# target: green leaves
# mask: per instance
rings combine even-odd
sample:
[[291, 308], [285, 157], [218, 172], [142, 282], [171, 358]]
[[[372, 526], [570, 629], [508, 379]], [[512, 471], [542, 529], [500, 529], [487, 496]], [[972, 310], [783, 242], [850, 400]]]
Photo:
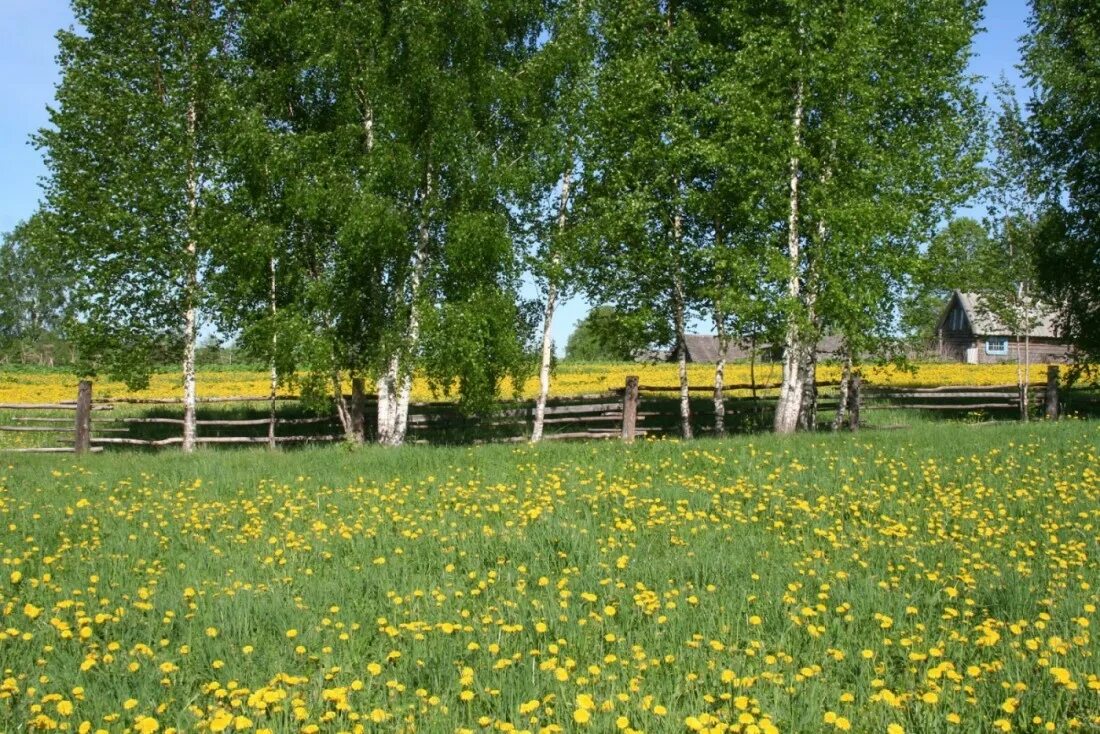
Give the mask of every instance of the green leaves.
[[1034, 147], [1032, 160], [1041, 178], [1043, 211], [1039, 245], [1039, 275], [1047, 298], [1063, 307], [1061, 323], [1064, 335], [1091, 361], [1100, 359], [1100, 190], [1100, 114], [1095, 101], [1100, 98], [1100, 17], [1094, 3], [1078, 0], [1033, 0], [1029, 34], [1024, 39], [1024, 72], [1036, 95], [1029, 106], [1028, 132]]

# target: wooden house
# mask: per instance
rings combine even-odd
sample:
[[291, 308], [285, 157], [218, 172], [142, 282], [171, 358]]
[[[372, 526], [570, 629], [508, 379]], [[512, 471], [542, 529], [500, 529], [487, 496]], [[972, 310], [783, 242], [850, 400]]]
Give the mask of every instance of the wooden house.
[[[717, 336], [698, 334], [688, 334], [684, 336], [688, 362], [712, 364], [716, 363], [721, 353]], [[818, 343], [817, 348], [818, 360], [839, 359], [842, 342], [839, 337], [830, 335], [823, 337]], [[752, 355], [751, 348], [748, 343], [732, 341], [725, 351], [724, 358], [726, 362], [749, 361]], [[776, 361], [782, 358], [782, 345], [757, 344], [757, 360], [762, 361]], [[639, 356], [639, 361], [676, 361], [676, 350], [662, 350], [654, 352], [649, 352]]]
[[1023, 358], [1026, 341], [1031, 363], [1067, 362], [1069, 351], [1067, 345], [1059, 337], [1055, 310], [1036, 301], [1029, 309], [1028, 320], [1034, 325], [1028, 334], [1017, 334], [987, 308], [979, 294], [955, 291], [949, 299], [937, 324], [937, 354], [941, 359], [976, 364], [1015, 362], [1018, 357]]

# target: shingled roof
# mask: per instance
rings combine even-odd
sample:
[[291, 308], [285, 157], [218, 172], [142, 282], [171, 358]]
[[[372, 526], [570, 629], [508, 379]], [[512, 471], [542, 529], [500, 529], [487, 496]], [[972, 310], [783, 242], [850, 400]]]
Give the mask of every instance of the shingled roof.
[[[685, 334], [685, 341], [689, 361], [697, 363], [717, 363], [720, 351], [717, 337], [712, 335]], [[834, 335], [828, 335], [818, 341], [817, 350], [819, 357], [832, 358], [839, 354], [842, 344], [842, 339]], [[729, 345], [725, 353], [725, 361], [731, 361], [751, 358], [751, 349], [745, 344], [736, 342]], [[771, 349], [771, 345], [765, 344], [757, 344], [758, 354], [767, 352]]]
[[[693, 362], [706, 363], [716, 363], [721, 353], [717, 336], [707, 335], [689, 334], [684, 337], [689, 360]], [[738, 343], [731, 343], [726, 350], [724, 360], [729, 361], [749, 358], [751, 354], [750, 350]]]
[[[980, 293], [956, 291], [948, 302], [940, 319], [938, 328], [942, 328], [956, 300], [961, 306], [975, 336], [1014, 336], [1013, 330], [984, 305], [984, 298]], [[1054, 339], [1059, 338], [1057, 323], [1057, 312], [1053, 307], [1036, 300], [1031, 300], [1032, 315], [1036, 320], [1036, 325], [1028, 335], [1032, 338], [1045, 338]]]

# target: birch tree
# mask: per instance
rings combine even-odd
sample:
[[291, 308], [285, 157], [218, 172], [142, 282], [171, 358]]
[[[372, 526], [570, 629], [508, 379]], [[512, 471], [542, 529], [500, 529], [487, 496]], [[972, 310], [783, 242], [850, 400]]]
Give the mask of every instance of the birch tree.
[[79, 278], [74, 294], [82, 320], [78, 341], [91, 373], [100, 369], [125, 376], [134, 385], [146, 382], [157, 343], [176, 343], [183, 373], [183, 451], [191, 451], [195, 444], [195, 352], [202, 295], [201, 272], [210, 243], [209, 224], [203, 217], [216, 162], [212, 158], [210, 121], [219, 96], [219, 69], [226, 17], [218, 0], [149, 3], [135, 0], [73, 0], [73, 12], [79, 29], [59, 32], [61, 77], [50, 125], [35, 138], [45, 153], [49, 174], [45, 182], [46, 206], [58, 225], [56, 246]]
[[571, 210], [575, 192], [583, 114], [590, 97], [590, 83], [593, 70], [593, 19], [590, 0], [563, 0], [551, 8], [545, 33], [549, 37], [525, 68], [532, 117], [526, 139], [531, 187], [522, 193], [523, 215], [532, 242], [528, 268], [540, 288], [542, 300], [541, 337], [538, 347], [539, 390], [536, 402], [531, 441], [538, 442], [542, 438], [547, 398], [550, 390], [552, 354], [552, 330], [558, 302], [569, 297], [576, 286], [576, 258], [572, 244]]
[[693, 436], [687, 368], [686, 329], [698, 308], [699, 245], [704, 229], [693, 198], [699, 186], [699, 154], [693, 120], [698, 91], [707, 73], [707, 65], [697, 62], [700, 49], [697, 19], [689, 4], [652, 2], [640, 3], [607, 0], [598, 4], [600, 31], [595, 91], [598, 101], [586, 117], [584, 189], [586, 276], [590, 301], [610, 304], [645, 327], [654, 343], [672, 344], [677, 357], [680, 391], [681, 434], [687, 439]]
[[404, 442], [413, 374], [424, 366], [433, 385], [445, 392], [455, 389], [467, 407], [484, 406], [510, 372], [517, 376], [526, 324], [518, 307], [518, 236], [509, 212], [515, 166], [515, 95], [523, 95], [516, 77], [537, 47], [542, 5], [536, 2], [456, 4], [409, 1], [395, 6], [387, 30], [384, 74], [387, 81], [378, 120], [392, 150], [394, 181], [411, 229], [407, 238], [388, 250], [381, 272], [388, 313], [378, 380], [378, 441], [389, 446]]
[[980, 14], [980, 4], [969, 0], [948, 2], [794, 4], [790, 16], [780, 15], [779, 44], [794, 60], [775, 88], [790, 95], [789, 210], [785, 253], [788, 258], [784, 376], [774, 424], [776, 432], [786, 433], [813, 422], [815, 342], [829, 328], [849, 340], [848, 353], [857, 354], [871, 342], [861, 336], [887, 330], [896, 317], [899, 295], [918, 249], [944, 213], [971, 193], [981, 149], [976, 98], [965, 67]]
[[1047, 316], [1035, 300], [1040, 222], [1035, 202], [1039, 200], [1038, 183], [1033, 176], [1031, 163], [1035, 158], [1029, 133], [1014, 92], [1003, 79], [996, 89], [1001, 109], [993, 125], [992, 138], [993, 157], [989, 169], [987, 251], [982, 259], [984, 273], [980, 308], [1010, 329], [1017, 345], [1015, 358], [1022, 420], [1027, 420], [1028, 395], [1030, 387], [1030, 334]]

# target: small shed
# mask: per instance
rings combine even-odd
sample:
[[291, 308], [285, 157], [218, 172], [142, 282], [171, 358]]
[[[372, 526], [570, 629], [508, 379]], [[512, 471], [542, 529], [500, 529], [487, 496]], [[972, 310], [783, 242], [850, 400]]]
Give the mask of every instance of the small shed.
[[1029, 319], [1033, 325], [1028, 334], [1014, 334], [1012, 329], [986, 307], [980, 294], [955, 290], [950, 297], [937, 324], [937, 354], [942, 359], [973, 364], [1012, 362], [1023, 356], [1026, 340], [1031, 363], [1065, 362], [1069, 359], [1068, 345], [1060, 338], [1055, 309], [1035, 300], [1029, 307]]

